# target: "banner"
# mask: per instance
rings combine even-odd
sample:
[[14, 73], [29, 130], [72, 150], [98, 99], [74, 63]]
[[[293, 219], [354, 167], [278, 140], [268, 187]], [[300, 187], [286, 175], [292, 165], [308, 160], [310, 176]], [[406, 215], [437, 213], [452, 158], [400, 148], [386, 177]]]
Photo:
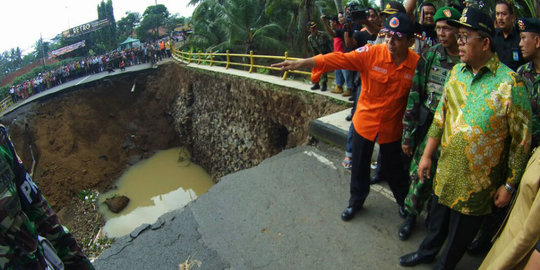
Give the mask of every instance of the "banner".
[[49, 57], [54, 57], [62, 55], [68, 53], [77, 49], [85, 46], [85, 40], [82, 40], [82, 41], [66, 46], [53, 51], [49, 52]]
[[62, 32], [62, 36], [65, 38], [69, 38], [92, 32], [102, 28], [108, 25], [109, 23], [108, 19], [103, 19], [101, 20], [97, 20], [81, 25], [71, 28]]

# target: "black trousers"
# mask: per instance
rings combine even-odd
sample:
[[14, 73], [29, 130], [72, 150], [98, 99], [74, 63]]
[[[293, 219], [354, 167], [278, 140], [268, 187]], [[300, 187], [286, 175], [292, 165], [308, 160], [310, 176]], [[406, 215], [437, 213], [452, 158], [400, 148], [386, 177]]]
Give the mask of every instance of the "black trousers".
[[422, 256], [428, 256], [435, 257], [442, 247], [446, 239], [447, 243], [438, 261], [433, 269], [454, 269], [457, 264], [464, 254], [469, 243], [473, 240], [481, 225], [484, 216], [475, 216], [465, 215], [453, 210], [448, 207], [438, 203], [438, 197], [433, 195], [427, 234], [420, 246], [418, 254]]
[[[362, 207], [370, 191], [370, 168], [371, 158], [374, 146], [374, 142], [368, 140], [364, 138], [355, 131], [353, 132], [352, 167], [350, 189], [349, 207]], [[403, 206], [405, 197], [408, 191], [409, 181], [408, 175], [402, 166], [401, 145], [401, 140], [390, 143], [380, 144], [380, 166], [382, 166], [381, 175], [382, 179], [387, 181], [395, 198], [398, 205]]]

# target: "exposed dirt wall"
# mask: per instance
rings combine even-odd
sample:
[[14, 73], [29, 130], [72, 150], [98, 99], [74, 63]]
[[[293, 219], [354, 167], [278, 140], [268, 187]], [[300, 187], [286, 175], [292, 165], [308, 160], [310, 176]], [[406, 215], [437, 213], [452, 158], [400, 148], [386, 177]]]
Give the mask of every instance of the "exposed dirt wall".
[[[222, 175], [253, 166], [284, 149], [307, 143], [309, 138], [309, 123], [318, 117], [346, 108], [322, 96], [276, 86], [268, 83], [186, 67], [175, 63], [162, 64], [159, 69], [136, 75], [124, 75], [56, 96], [22, 108], [4, 117], [1, 121], [8, 126], [19, 153], [29, 168], [31, 163], [28, 146], [31, 141], [33, 150], [37, 153], [38, 161], [34, 178], [53, 207], [58, 210], [69, 204], [80, 190], [87, 189], [107, 190], [125, 169], [129, 165], [159, 150], [186, 144], [191, 150], [194, 161], [204, 167], [217, 180]], [[130, 92], [135, 82], [135, 92]]]

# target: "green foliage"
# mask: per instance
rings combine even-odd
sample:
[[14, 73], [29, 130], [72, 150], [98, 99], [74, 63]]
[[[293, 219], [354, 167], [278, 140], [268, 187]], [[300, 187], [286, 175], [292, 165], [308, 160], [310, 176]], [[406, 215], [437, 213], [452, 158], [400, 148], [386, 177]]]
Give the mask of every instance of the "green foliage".
[[161, 4], [156, 5], [148, 6], [144, 12], [142, 20], [139, 27], [137, 29], [137, 36], [143, 41], [147, 41], [154, 40], [158, 38], [158, 31], [159, 27], [165, 25], [168, 17], [169, 17], [169, 13], [166, 7]]
[[78, 192], [77, 197], [81, 200], [85, 202], [91, 203], [95, 203], [97, 200], [99, 194], [97, 191], [93, 190], [89, 190], [85, 189]]
[[117, 42], [119, 43], [123, 41], [127, 38], [133, 35], [137, 26], [140, 24], [142, 16], [137, 12], [130, 12], [125, 15], [127, 16], [121, 18], [117, 23]]

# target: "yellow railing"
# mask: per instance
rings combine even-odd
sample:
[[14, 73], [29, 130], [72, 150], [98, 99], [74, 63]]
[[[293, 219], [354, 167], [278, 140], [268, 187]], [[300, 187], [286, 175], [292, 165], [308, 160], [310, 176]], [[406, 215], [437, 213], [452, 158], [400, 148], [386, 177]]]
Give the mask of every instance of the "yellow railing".
[[12, 98], [9, 96], [0, 101], [0, 113], [7, 109], [7, 108], [13, 104]]
[[[173, 50], [173, 56], [178, 60], [189, 63], [204, 64], [211, 66], [218, 64], [224, 65], [226, 69], [232, 66], [248, 67], [251, 74], [254, 70], [254, 68], [259, 68], [280, 71], [280, 68], [270, 67], [272, 66], [254, 64], [256, 59], [275, 59], [276, 62], [286, 60], [297, 60], [301, 58], [288, 57], [288, 52], [284, 52], [284, 56], [260, 55], [254, 55], [252, 50], [249, 54], [238, 54], [232, 53], [228, 50], [224, 53], [214, 53], [210, 51], [209, 53], [187, 51], [180, 51], [175, 48]], [[293, 73], [305, 75], [309, 75], [312, 73], [308, 71], [294, 70], [296, 71], [285, 71], [282, 77], [285, 81], [290, 73]], [[231, 57], [239, 57], [244, 58], [244, 62], [239, 62], [231, 61]], [[221, 57], [227, 60], [216, 60], [215, 57]], [[245, 58], [249, 59], [249, 64], [245, 62]]]

